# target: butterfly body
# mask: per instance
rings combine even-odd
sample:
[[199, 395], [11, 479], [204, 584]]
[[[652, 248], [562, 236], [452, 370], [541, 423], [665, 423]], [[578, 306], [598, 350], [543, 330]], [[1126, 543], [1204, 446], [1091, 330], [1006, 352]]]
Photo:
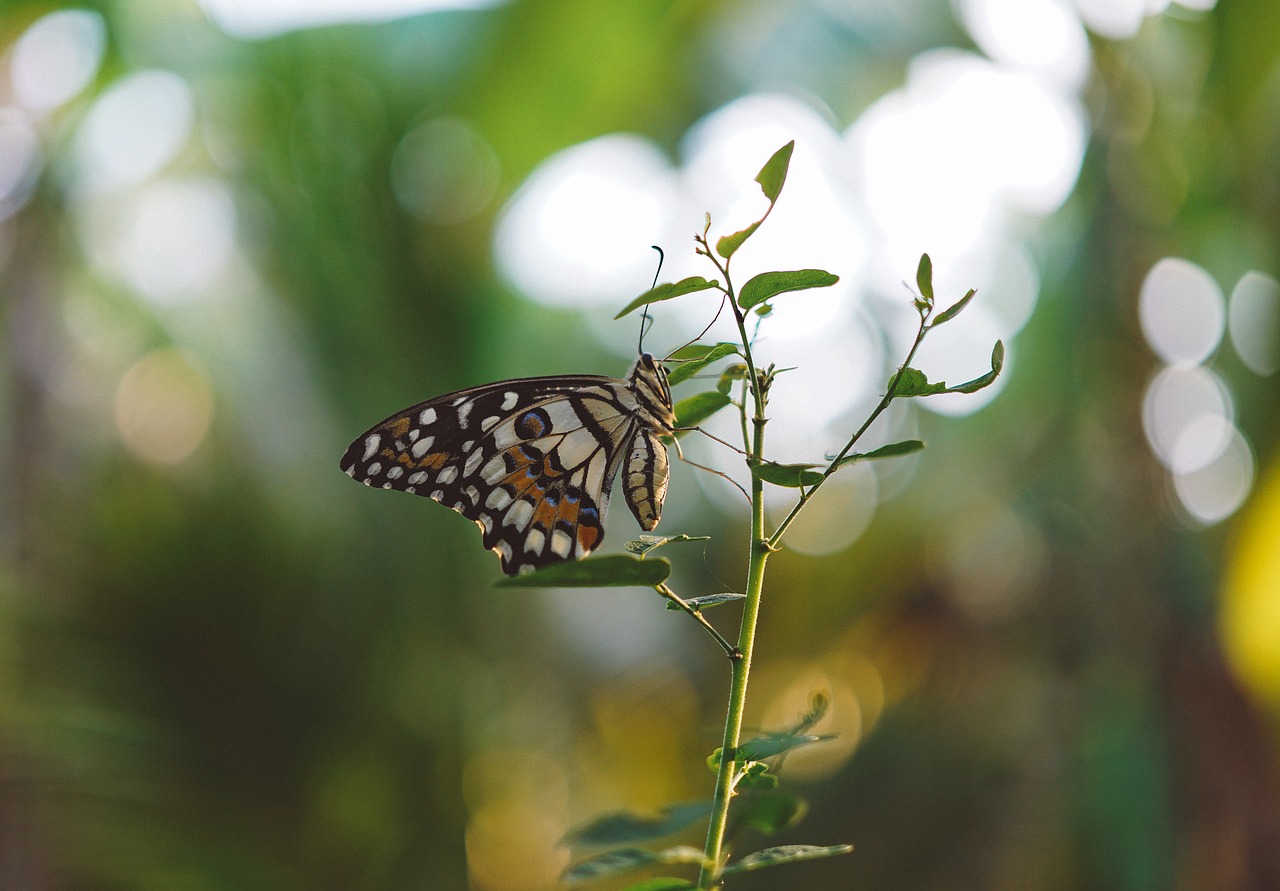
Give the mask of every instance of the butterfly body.
[[672, 400], [664, 369], [651, 355], [643, 354], [625, 380], [595, 375], [537, 377], [504, 381], [437, 397], [390, 416], [351, 443], [341, 461], [342, 470], [370, 487], [400, 490], [431, 498], [475, 521], [482, 531], [484, 546], [499, 554], [504, 572], [514, 575], [557, 561], [585, 556], [600, 545], [613, 481], [625, 463], [623, 495], [641, 527], [649, 532], [658, 524], [668, 481], [668, 458], [662, 438], [675, 432]]

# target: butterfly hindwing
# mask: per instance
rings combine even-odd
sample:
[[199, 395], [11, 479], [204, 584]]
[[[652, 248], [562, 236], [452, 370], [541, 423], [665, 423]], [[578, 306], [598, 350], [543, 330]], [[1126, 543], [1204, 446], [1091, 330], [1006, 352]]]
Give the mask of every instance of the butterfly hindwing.
[[[613, 480], [631, 442], [634, 450], [638, 426], [647, 431], [646, 414], [639, 409], [626, 381], [600, 376], [567, 376], [508, 381], [450, 394], [416, 405], [381, 422], [352, 443], [341, 461], [342, 470], [368, 486], [405, 491], [429, 497], [475, 521], [482, 529], [484, 545], [500, 555], [505, 573], [513, 574], [560, 560], [584, 556], [600, 545]], [[655, 438], [665, 470], [665, 447]]]

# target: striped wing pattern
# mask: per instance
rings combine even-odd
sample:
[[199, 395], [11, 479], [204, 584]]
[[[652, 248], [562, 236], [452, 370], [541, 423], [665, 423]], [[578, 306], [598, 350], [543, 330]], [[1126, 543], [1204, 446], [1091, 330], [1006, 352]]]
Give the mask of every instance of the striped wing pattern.
[[483, 534], [483, 545], [499, 554], [504, 572], [513, 576], [556, 561], [584, 557], [600, 545], [613, 481], [625, 461], [624, 496], [644, 530], [657, 526], [667, 485], [667, 453], [660, 436], [672, 433], [671, 396], [660, 364], [643, 355], [627, 380], [587, 375], [516, 379], [449, 394], [413, 406], [384, 420], [353, 441], [342, 458], [341, 469], [370, 487], [398, 490], [429, 497], [476, 522]]

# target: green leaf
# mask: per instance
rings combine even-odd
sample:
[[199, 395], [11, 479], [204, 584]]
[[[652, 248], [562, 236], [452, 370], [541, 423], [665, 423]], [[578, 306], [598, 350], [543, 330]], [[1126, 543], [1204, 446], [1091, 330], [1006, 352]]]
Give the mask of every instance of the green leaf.
[[929, 327], [935, 327], [948, 321], [960, 313], [968, 304], [975, 294], [976, 290], [970, 289], [960, 300], [934, 318]]
[[683, 533], [673, 536], [660, 536], [641, 534], [636, 538], [625, 543], [624, 548], [633, 554], [642, 555], [646, 554], [650, 551], [668, 544], [695, 541], [705, 541], [710, 540], [711, 536], [692, 536]]
[[700, 276], [693, 276], [674, 283], [662, 283], [647, 291], [636, 298], [614, 317], [618, 320], [641, 306], [672, 299], [690, 293], [718, 287], [718, 281], [710, 281]]
[[759, 220], [746, 228], [730, 235], [721, 237], [716, 244], [716, 251], [725, 259], [729, 259], [741, 246], [759, 227], [764, 220]]
[[779, 792], [769, 792], [745, 796], [735, 803], [733, 811], [733, 834], [748, 827], [766, 835], [770, 835], [798, 824], [808, 812], [808, 804], [802, 799], [796, 796]]
[[945, 392], [968, 393], [974, 393], [994, 383], [1003, 367], [1004, 355], [1004, 349], [1002, 341], [997, 341], [993, 349], [991, 359], [991, 370], [987, 373], [970, 381], [948, 388]]
[[760, 761], [798, 747], [836, 738], [833, 734], [818, 735], [806, 734], [771, 734], [743, 742], [738, 749], [738, 761]]
[[769, 766], [763, 762], [751, 762], [742, 773], [738, 784], [739, 788], [744, 789], [763, 791], [770, 791], [776, 788], [779, 782], [777, 775], [769, 772]]
[[924, 298], [928, 305], [932, 306], [934, 302], [934, 293], [932, 279], [933, 272], [931, 260], [928, 254], [924, 252], [921, 256], [918, 266], [916, 280], [920, 295]]
[[840, 280], [838, 276], [820, 269], [802, 269], [793, 271], [761, 273], [755, 276], [742, 287], [739, 293], [738, 304], [742, 309], [747, 310], [779, 294], [801, 290], [832, 286]]
[[921, 440], [907, 440], [885, 445], [866, 453], [853, 453], [844, 457], [837, 466], [842, 467], [860, 461], [897, 457], [907, 455], [923, 449], [925, 445]]
[[707, 818], [711, 810], [710, 803], [701, 801], [668, 806], [656, 817], [645, 817], [628, 813], [616, 813], [603, 816], [580, 828], [573, 830], [562, 839], [562, 844], [585, 844], [589, 845], [630, 844], [650, 841], [665, 837]]
[[702, 356], [685, 360], [674, 366], [668, 374], [668, 383], [673, 386], [688, 379], [708, 365], [726, 356], [739, 354], [739, 346], [733, 343], [723, 342], [713, 346]]
[[684, 879], [665, 877], [647, 879], [638, 883], [627, 886], [623, 891], [696, 891], [696, 885]]
[[776, 202], [784, 185], [795, 144], [793, 139], [775, 152], [761, 169], [755, 179], [772, 205]]
[[735, 381], [746, 379], [748, 368], [744, 363], [735, 363], [728, 366], [722, 371], [721, 376], [716, 386], [717, 391], [727, 395]]
[[823, 477], [823, 473], [815, 469], [820, 465], [812, 464], [779, 464], [765, 461], [752, 465], [751, 469], [753, 476], [775, 485], [791, 488], [807, 487], [817, 484]]
[[497, 583], [497, 587], [614, 587], [631, 586], [654, 587], [666, 580], [671, 572], [671, 564], [663, 558], [644, 560], [629, 554], [612, 554], [554, 563], [530, 573], [506, 578]]
[[[721, 604], [745, 599], [745, 595], [733, 592], [720, 593], [690, 598], [685, 598], [685, 602], [696, 611]], [[681, 606], [669, 600], [666, 607], [669, 610], [681, 610]]]
[[937, 383], [930, 383], [924, 373], [911, 367], [905, 367], [898, 372], [889, 380], [889, 391], [896, 397], [912, 397], [932, 395], [946, 391], [946, 384], [941, 382]]
[[576, 884], [632, 871], [655, 864], [686, 863], [702, 863], [703, 852], [688, 846], [680, 846], [657, 852], [652, 852], [637, 848], [622, 848], [600, 854], [579, 862], [564, 872], [561, 877], [566, 884]]
[[730, 403], [728, 395], [717, 391], [708, 391], [691, 396], [678, 402], [674, 408], [677, 427], [693, 427]]
[[829, 709], [830, 703], [830, 696], [825, 691], [816, 691], [811, 694], [809, 708], [805, 714], [792, 728], [787, 735], [798, 735], [803, 734], [819, 722]]
[[838, 845], [822, 847], [809, 845], [787, 845], [761, 850], [748, 855], [723, 870], [721, 875], [726, 876], [737, 873], [750, 871], [778, 865], [818, 859], [850, 853], [854, 848], [850, 845]]

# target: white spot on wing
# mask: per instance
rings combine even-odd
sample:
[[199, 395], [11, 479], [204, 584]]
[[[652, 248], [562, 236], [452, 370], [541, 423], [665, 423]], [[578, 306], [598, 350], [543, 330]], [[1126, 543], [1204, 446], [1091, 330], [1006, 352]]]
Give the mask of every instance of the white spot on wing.
[[507, 524], [523, 532], [532, 518], [534, 510], [533, 505], [522, 499], [515, 502], [507, 512], [504, 518]]
[[510, 411], [519, 403], [519, 394], [514, 391], [506, 391], [501, 406], [504, 411]]
[[571, 552], [573, 545], [573, 541], [569, 535], [562, 530], [557, 529], [552, 532], [550, 547], [552, 552], [563, 558], [567, 558]]
[[450, 465], [441, 470], [436, 481], [441, 485], [447, 485], [453, 482], [458, 477], [458, 471], [456, 465]]
[[388, 469], [387, 474], [387, 478], [390, 480], [394, 480], [400, 478], [403, 474], [403, 468], [397, 465]]
[[525, 553], [533, 553], [537, 554], [541, 553], [545, 545], [546, 539], [545, 533], [541, 529], [535, 528], [529, 532], [525, 542], [524, 549]]
[[430, 449], [434, 442], [434, 436], [428, 436], [416, 442], [415, 442], [410, 451], [415, 458], [421, 459]]
[[473, 474], [479, 466], [483, 458], [483, 450], [476, 448], [468, 456], [465, 464], [463, 470], [464, 475], [469, 476]]
[[512, 501], [512, 497], [510, 493], [500, 486], [491, 491], [485, 502], [487, 507], [497, 510], [501, 510], [507, 507]]
[[459, 428], [467, 428], [468, 418], [473, 407], [474, 403], [467, 401], [459, 407], [457, 415], [457, 421]]
[[407, 482], [411, 485], [416, 485], [424, 481], [428, 475], [426, 471], [418, 471], [408, 477]]
[[437, 414], [434, 408], [426, 408], [419, 414], [419, 421], [421, 425], [426, 426], [434, 423], [437, 418]]
[[363, 461], [367, 461], [377, 452], [381, 439], [380, 435], [375, 433], [370, 435], [365, 442], [365, 449], [363, 457]]
[[375, 462], [367, 467], [367, 476], [372, 477], [378, 475], [382, 470], [380, 462]]

